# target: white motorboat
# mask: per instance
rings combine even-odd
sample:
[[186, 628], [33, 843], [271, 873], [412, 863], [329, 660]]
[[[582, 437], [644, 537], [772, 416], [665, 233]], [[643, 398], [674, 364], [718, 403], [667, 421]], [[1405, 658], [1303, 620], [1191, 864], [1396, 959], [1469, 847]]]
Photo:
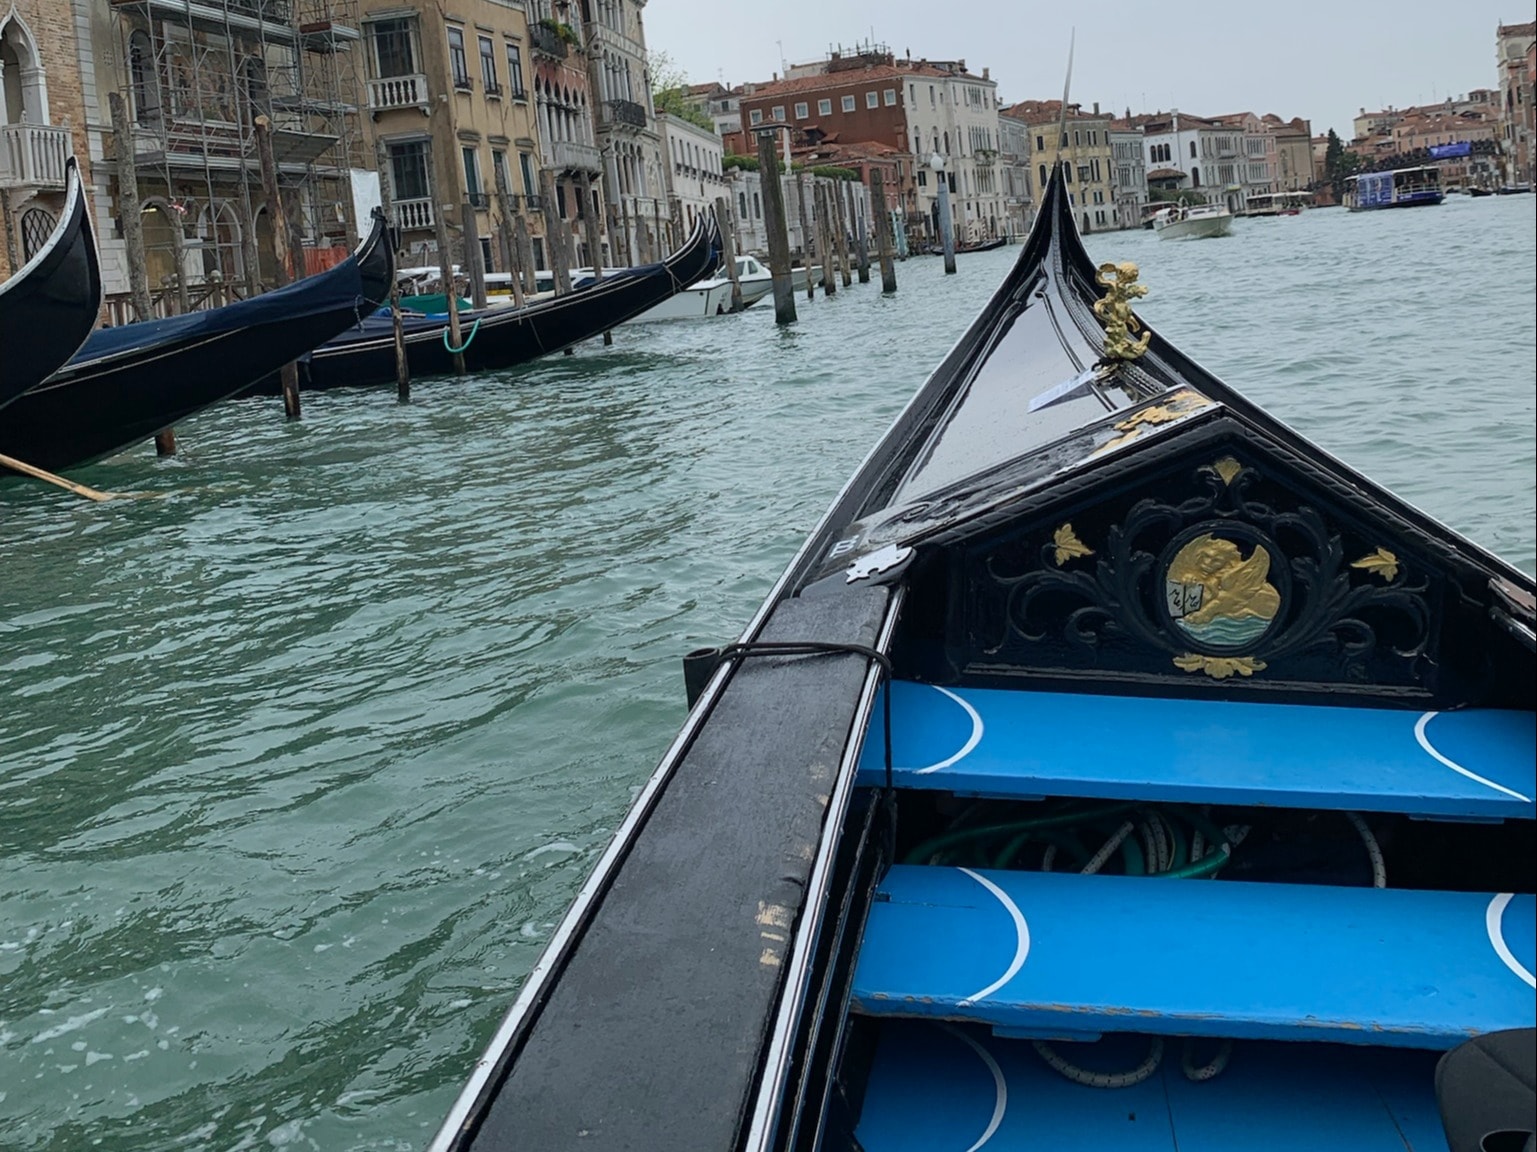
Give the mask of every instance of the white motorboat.
[[1162, 209], [1153, 216], [1153, 228], [1162, 239], [1189, 239], [1220, 237], [1230, 234], [1233, 218], [1232, 214], [1224, 205], [1180, 205]]

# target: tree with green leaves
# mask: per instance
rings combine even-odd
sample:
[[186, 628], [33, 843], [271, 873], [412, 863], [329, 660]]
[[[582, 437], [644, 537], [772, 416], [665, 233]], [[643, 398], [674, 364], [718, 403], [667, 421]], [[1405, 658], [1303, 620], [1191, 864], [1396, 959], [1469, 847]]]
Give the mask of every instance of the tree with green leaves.
[[1361, 160], [1358, 154], [1347, 151], [1337, 133], [1332, 128], [1328, 131], [1324, 163], [1324, 179], [1332, 185], [1336, 199], [1342, 199], [1345, 183], [1348, 177], [1356, 173], [1361, 168]]
[[703, 111], [688, 101], [689, 80], [686, 71], [676, 64], [666, 52], [658, 50], [649, 53], [648, 75], [655, 112], [668, 114], [712, 132], [716, 129], [713, 120]]

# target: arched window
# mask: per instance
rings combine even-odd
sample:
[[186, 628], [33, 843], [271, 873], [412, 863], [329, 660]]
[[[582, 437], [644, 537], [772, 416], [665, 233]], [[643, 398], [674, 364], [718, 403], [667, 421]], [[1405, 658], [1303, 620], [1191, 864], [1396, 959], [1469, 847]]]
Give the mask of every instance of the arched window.
[[46, 86], [33, 36], [13, 8], [8, 17], [0, 16], [0, 68], [3, 72], [3, 93], [0, 97], [0, 123], [18, 124], [22, 122], [41, 125], [50, 123]]

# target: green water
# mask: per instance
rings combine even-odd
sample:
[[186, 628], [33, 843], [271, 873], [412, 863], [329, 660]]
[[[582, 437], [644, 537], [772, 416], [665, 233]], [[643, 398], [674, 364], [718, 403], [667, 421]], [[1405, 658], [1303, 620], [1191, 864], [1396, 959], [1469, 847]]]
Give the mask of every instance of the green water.
[[[182, 456], [162, 463], [142, 448], [77, 474], [85, 484], [154, 496], [93, 506], [26, 482], [0, 482], [0, 1140], [5, 1149], [418, 1149], [425, 1144], [558, 919], [683, 717], [680, 654], [735, 635], [842, 482], [1004, 275], [1018, 248], [966, 257], [950, 279], [933, 258], [899, 264], [900, 293], [884, 300], [873, 284], [806, 306], [795, 331], [777, 332], [766, 304], [737, 317], [619, 329], [613, 344], [469, 382], [419, 382], [406, 408], [385, 391], [307, 397], [304, 422], [286, 426], [276, 401], [232, 403], [180, 428]], [[1530, 197], [1451, 201], [1440, 209], [1350, 216], [1337, 210], [1237, 224], [1229, 240], [1173, 243], [1141, 231], [1090, 238], [1096, 258], [1138, 261], [1153, 292], [1141, 311], [1185, 350], [1321, 444], [1529, 572], [1534, 568], [1534, 232]]]

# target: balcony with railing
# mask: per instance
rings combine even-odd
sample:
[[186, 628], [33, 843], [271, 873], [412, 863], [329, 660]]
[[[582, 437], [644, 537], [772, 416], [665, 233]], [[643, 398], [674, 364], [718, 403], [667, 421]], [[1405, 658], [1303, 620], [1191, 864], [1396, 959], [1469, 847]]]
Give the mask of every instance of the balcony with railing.
[[646, 116], [644, 106], [633, 101], [618, 99], [605, 102], [608, 121], [611, 125], [620, 125], [641, 128], [646, 127]]
[[488, 193], [481, 191], [471, 191], [466, 194], [466, 200], [472, 208], [479, 210], [484, 210], [489, 208], [491, 199]]
[[553, 144], [553, 154], [554, 164], [557, 169], [580, 172], [600, 173], [602, 169], [601, 154], [598, 148], [584, 143], [557, 140]]
[[536, 23], [529, 25], [530, 45], [533, 51], [558, 60], [564, 60], [569, 54], [569, 45], [556, 29], [545, 23]]
[[412, 108], [421, 109], [425, 115], [430, 113], [427, 78], [422, 74], [368, 79], [368, 107], [372, 112]]
[[57, 126], [16, 124], [0, 127], [0, 188], [64, 188], [66, 161], [71, 152], [68, 129]]
[[977, 148], [974, 154], [974, 160], [977, 165], [982, 166], [990, 166], [994, 164], [998, 158], [998, 154], [997, 150], [989, 148]]
[[435, 219], [432, 198], [397, 199], [393, 204], [396, 214], [398, 225], [402, 231], [423, 230], [434, 228]]

